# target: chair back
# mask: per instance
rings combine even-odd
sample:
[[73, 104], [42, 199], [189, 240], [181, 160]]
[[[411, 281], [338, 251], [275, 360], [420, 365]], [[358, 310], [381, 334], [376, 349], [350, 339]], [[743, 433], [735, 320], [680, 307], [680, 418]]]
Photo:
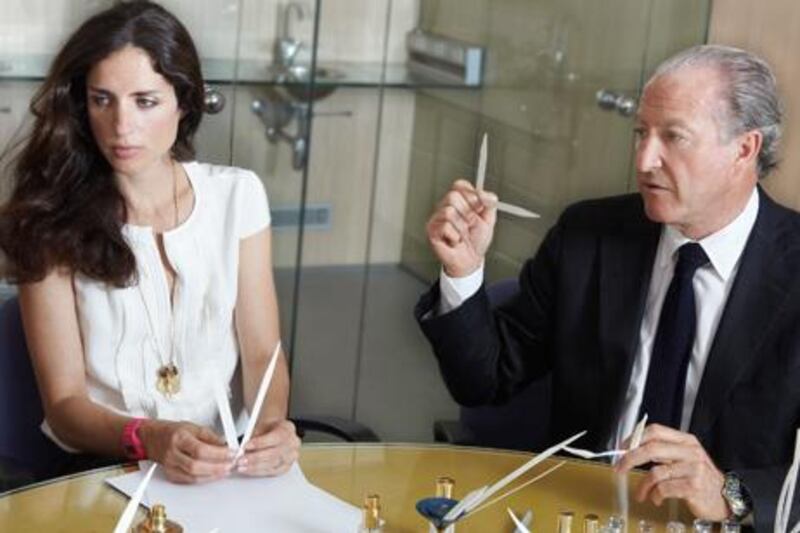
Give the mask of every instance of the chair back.
[[[517, 394], [506, 404], [497, 406], [462, 407], [460, 411], [460, 422], [475, 438], [477, 444], [483, 446], [512, 449], [541, 451], [549, 445], [549, 436], [551, 405], [551, 381], [549, 376], [532, 382]], [[487, 286], [487, 294], [492, 307], [497, 307], [508, 301], [519, 292], [519, 282], [515, 279], [505, 279]]]
[[8, 460], [26, 470], [35, 474], [37, 478], [48, 473], [52, 461], [64, 453], [53, 442], [42, 433], [40, 426], [43, 419], [43, 411], [37, 385], [28, 353], [23, 330], [18, 301], [16, 296], [5, 301], [0, 308], [0, 458]]

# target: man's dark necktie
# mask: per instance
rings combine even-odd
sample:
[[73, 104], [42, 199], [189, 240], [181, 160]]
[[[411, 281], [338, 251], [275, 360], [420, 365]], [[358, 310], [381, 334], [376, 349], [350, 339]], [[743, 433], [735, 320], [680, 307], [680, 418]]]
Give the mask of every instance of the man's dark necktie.
[[648, 422], [661, 424], [680, 429], [686, 377], [695, 337], [696, 325], [695, 297], [692, 280], [696, 270], [710, 261], [700, 245], [696, 243], [688, 243], [681, 246], [678, 251], [678, 261], [664, 301], [653, 346], [642, 404], [641, 413], [648, 413]]

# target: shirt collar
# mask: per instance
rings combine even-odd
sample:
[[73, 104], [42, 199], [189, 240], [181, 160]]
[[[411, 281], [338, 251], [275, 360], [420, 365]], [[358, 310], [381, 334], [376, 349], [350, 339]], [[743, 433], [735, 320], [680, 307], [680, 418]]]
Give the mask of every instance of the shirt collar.
[[[759, 208], [759, 199], [758, 188], [755, 187], [745, 207], [739, 215], [725, 227], [698, 241], [709, 258], [711, 264], [717, 273], [723, 280], [727, 281], [734, 269], [742, 253], [757, 216]], [[667, 225], [663, 228], [662, 237], [663, 249], [665, 253], [661, 255], [660, 267], [665, 267], [671, 262], [677, 249], [685, 243], [693, 241], [682, 234], [676, 227]]]

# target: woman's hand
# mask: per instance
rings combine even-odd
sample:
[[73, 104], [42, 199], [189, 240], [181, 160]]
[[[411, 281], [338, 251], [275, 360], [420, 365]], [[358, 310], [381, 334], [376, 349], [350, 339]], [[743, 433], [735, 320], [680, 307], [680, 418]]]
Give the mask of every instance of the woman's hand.
[[157, 420], [148, 420], [140, 427], [140, 436], [146, 451], [148, 458], [157, 462], [163, 467], [167, 478], [171, 481], [186, 484], [207, 482], [225, 477], [232, 471], [234, 451], [228, 449], [224, 440], [208, 428], [187, 422], [173, 422]]
[[294, 424], [287, 419], [265, 423], [259, 423], [256, 427], [252, 438], [245, 447], [245, 453], [236, 463], [237, 471], [244, 475], [255, 476], [274, 476], [286, 473], [299, 456], [300, 440], [297, 436]]

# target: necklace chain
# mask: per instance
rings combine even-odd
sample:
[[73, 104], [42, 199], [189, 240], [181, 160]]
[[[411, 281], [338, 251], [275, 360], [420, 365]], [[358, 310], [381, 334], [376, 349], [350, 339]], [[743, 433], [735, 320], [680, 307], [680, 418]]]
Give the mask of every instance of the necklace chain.
[[[169, 343], [168, 350], [165, 350], [158, 334], [155, 317], [149, 306], [140, 280], [138, 284], [138, 288], [147, 317], [147, 321], [153, 346], [161, 363], [156, 376], [156, 389], [169, 399], [180, 392], [180, 375], [175, 360], [175, 314], [174, 310], [177, 281], [177, 274], [175, 275], [171, 288], [165, 272], [164, 277], [169, 293]], [[174, 162], [171, 163], [173, 186], [174, 227], [177, 227], [179, 221], [177, 176]], [[148, 268], [145, 263], [144, 268]]]

